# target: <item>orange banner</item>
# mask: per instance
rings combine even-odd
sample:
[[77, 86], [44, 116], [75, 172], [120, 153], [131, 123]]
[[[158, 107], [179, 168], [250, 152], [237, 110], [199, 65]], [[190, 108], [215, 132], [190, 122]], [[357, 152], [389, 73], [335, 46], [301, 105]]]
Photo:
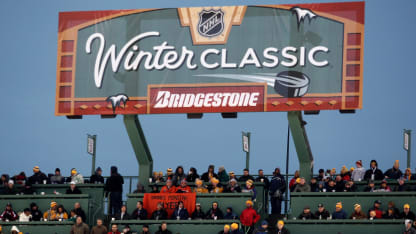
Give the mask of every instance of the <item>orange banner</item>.
[[196, 199], [196, 193], [145, 193], [143, 201], [144, 207], [147, 211], [150, 218], [152, 212], [156, 210], [158, 203], [164, 203], [164, 209], [167, 211], [169, 219], [170, 218], [176, 207], [179, 201], [184, 201], [184, 207], [189, 211], [187, 212], [191, 215], [195, 209]]

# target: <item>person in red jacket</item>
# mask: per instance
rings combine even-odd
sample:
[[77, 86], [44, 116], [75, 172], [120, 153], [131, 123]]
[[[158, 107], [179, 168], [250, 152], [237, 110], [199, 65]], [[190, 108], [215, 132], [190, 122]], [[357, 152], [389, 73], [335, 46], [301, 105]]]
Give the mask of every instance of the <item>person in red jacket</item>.
[[112, 224], [111, 227], [111, 231], [107, 233], [110, 234], [121, 234], [121, 233], [118, 229], [118, 225], [116, 224]]
[[177, 191], [176, 189], [176, 193], [189, 193], [191, 192], [191, 188], [187, 185], [187, 183], [186, 179], [182, 179], [182, 182], [181, 180], [180, 186], [176, 187]]
[[240, 216], [240, 220], [242, 225], [243, 225], [245, 232], [246, 233], [250, 234], [253, 232], [255, 223], [260, 219], [260, 217], [257, 213], [255, 209], [251, 208], [253, 207], [253, 203], [251, 200], [247, 200], [246, 203], [246, 209], [243, 210]]
[[176, 188], [177, 187], [173, 186], [172, 180], [168, 179], [166, 182], [166, 185], [162, 187], [162, 190], [161, 188], [160, 193], [176, 193]]

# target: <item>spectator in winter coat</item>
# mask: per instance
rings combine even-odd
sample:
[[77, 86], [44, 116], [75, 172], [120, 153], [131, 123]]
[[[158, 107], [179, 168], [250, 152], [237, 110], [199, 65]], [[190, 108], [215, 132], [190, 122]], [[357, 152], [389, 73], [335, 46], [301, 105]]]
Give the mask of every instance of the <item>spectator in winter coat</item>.
[[32, 184], [42, 184], [47, 183], [47, 179], [48, 179], [46, 175], [42, 172], [41, 172], [39, 167], [37, 166], [36, 165], [33, 169], [34, 174], [30, 177], [29, 178], [29, 183]]
[[237, 180], [233, 179], [232, 179], [228, 182], [230, 183], [226, 186], [225, 191], [227, 193], [237, 193], [241, 192], [241, 189], [237, 182]]
[[347, 181], [346, 183], [345, 181], [345, 185], [343, 191], [344, 192], [355, 192], [356, 190], [356, 188], [353, 181]]
[[351, 175], [349, 171], [348, 170], [345, 165], [344, 165], [341, 170], [340, 174], [342, 181], [349, 181], [351, 179]]
[[127, 220], [131, 219], [130, 215], [128, 214], [126, 205], [122, 205], [120, 212], [121, 213], [118, 213], [115, 217], [116, 220]]
[[253, 184], [254, 183], [253, 180], [250, 179], [246, 181], [245, 185], [242, 190], [242, 193], [249, 193], [251, 194], [251, 198], [255, 203], [256, 199], [257, 193], [256, 189]]
[[219, 180], [221, 183], [226, 183], [230, 180], [229, 176], [224, 167], [225, 166], [220, 166], [218, 170], [218, 174]]
[[11, 203], [7, 203], [5, 210], [1, 213], [0, 218], [0, 220], [5, 221], [15, 221], [19, 218], [18, 217], [17, 213], [13, 210], [12, 205]]
[[330, 217], [330, 213], [326, 210], [323, 204], [318, 204], [318, 209], [315, 213], [314, 215], [316, 219], [323, 220], [325, 220], [329, 218]]
[[212, 206], [208, 212], [207, 211], [206, 218], [209, 219], [215, 219], [213, 220], [223, 219], [223, 213], [219, 207], [218, 203], [213, 201]]
[[375, 202], [374, 200], [374, 204], [372, 208], [370, 208], [368, 213], [371, 213], [369, 212], [374, 211], [376, 213], [376, 217], [377, 219], [381, 219], [383, 214], [383, 210], [380, 208], [381, 204], [381, 201], [380, 200], [376, 200]]
[[198, 178], [200, 178], [200, 177], [197, 172], [197, 170], [193, 167], [191, 167], [186, 178], [187, 181], [190, 182], [196, 182], [194, 181]]
[[305, 220], [311, 219], [315, 219], [315, 216], [312, 214], [309, 206], [305, 206], [302, 213], [298, 216], [298, 219]]
[[242, 176], [237, 180], [240, 182], [247, 182], [245, 181], [250, 180], [254, 181], [254, 177], [252, 177], [249, 173], [249, 168], [248, 170], [247, 168], [243, 170], [243, 176]]
[[332, 214], [332, 218], [335, 219], [347, 219], [347, 214], [342, 208], [342, 204], [343, 203], [340, 202], [336, 203], [336, 208], [334, 212]]
[[269, 233], [269, 231], [268, 222], [265, 220], [263, 220], [260, 227], [256, 228], [253, 233], [256, 234], [265, 234]]
[[71, 228], [70, 234], [90, 234], [90, 231], [88, 225], [84, 223], [81, 217], [77, 217], [76, 222]]
[[394, 191], [397, 192], [407, 191], [411, 191], [411, 187], [409, 185], [405, 184], [405, 180], [404, 178], [400, 178], [398, 181], [398, 185], [394, 187]]
[[354, 164], [356, 164], [356, 168], [352, 171], [352, 174], [351, 179], [354, 181], [360, 181], [364, 179], [365, 172], [366, 174], [365, 168], [362, 167], [362, 162], [363, 161], [359, 160]]
[[167, 224], [166, 222], [162, 222], [162, 224], [160, 226], [158, 231], [154, 233], [157, 234], [172, 234], [172, 232], [167, 229]]
[[54, 175], [50, 177], [50, 180], [51, 184], [63, 184], [65, 182], [65, 178], [61, 175], [60, 168], [56, 168], [55, 170], [55, 174]]
[[230, 225], [226, 224], [225, 226], [224, 224], [223, 230], [217, 233], [220, 234], [230, 234], [231, 233], [230, 230]]
[[317, 183], [317, 179], [315, 178], [311, 178], [310, 185], [309, 183], [310, 188], [310, 192], [319, 192], [319, 185]]
[[82, 184], [84, 183], [84, 179], [82, 175], [80, 173], [79, 174], [75, 168], [72, 168], [71, 171], [71, 182], [75, 182], [77, 184]]
[[279, 220], [277, 224], [277, 227], [276, 234], [290, 234], [289, 230], [285, 227], [284, 226], [284, 221], [280, 220]]
[[118, 173], [117, 167], [113, 166], [110, 168], [111, 174], [110, 178], [107, 179], [105, 187], [106, 194], [106, 198], [109, 194], [110, 206], [109, 215], [114, 215], [120, 212], [121, 207], [122, 203], [122, 195], [124, 180], [122, 176]]
[[66, 194], [82, 194], [82, 192], [76, 187], [76, 183], [72, 181], [71, 183], [70, 181], [70, 189], [69, 187], [66, 191]]
[[407, 234], [414, 234], [416, 233], [416, 229], [413, 227], [412, 226], [412, 220], [408, 219], [410, 220], [405, 220], [405, 231], [402, 233]]
[[363, 211], [362, 213], [361, 205], [357, 203], [358, 204], [354, 204], [354, 212], [351, 214], [350, 219], [367, 219], [367, 217], [364, 213]]
[[247, 200], [246, 203], [246, 209], [243, 210], [240, 216], [240, 221], [245, 230], [245, 233], [252, 233], [254, 229], [254, 226], [260, 218], [255, 209], [253, 209], [253, 203], [251, 200]]
[[218, 180], [218, 176], [214, 171], [215, 168], [214, 165], [209, 165], [208, 170], [208, 171], [203, 174], [202, 173], [201, 180], [203, 180], [205, 182], [210, 182], [212, 178], [217, 178]]
[[156, 220], [163, 220], [167, 219], [168, 214], [167, 213], [163, 207], [163, 203], [159, 203], [157, 204], [157, 208], [152, 214], [151, 219]]
[[300, 183], [296, 185], [296, 186], [294, 190], [294, 192], [310, 192], [311, 190], [310, 186], [307, 183], [306, 185], [306, 181], [305, 178], [301, 177], [300, 179]]
[[225, 216], [224, 214], [224, 219], [227, 219], [234, 220], [238, 219], [238, 215], [235, 213], [233, 211], [232, 207], [227, 207], [226, 212]]
[[404, 220], [409, 219], [414, 221], [415, 219], [415, 214], [411, 211], [410, 210], [410, 206], [409, 204], [405, 204], [403, 208], [403, 212], [400, 214], [400, 218], [404, 219], [406, 219]]
[[383, 214], [382, 218], [385, 219], [397, 219], [401, 217], [399, 216], [400, 214], [395, 213], [395, 212], [393, 208], [388, 208], [387, 212], [384, 214]]
[[389, 201], [388, 204], [388, 208], [391, 209], [389, 208], [393, 209], [394, 213], [397, 217], [398, 218], [399, 218], [400, 212], [398, 208], [396, 207], [394, 202], [393, 201]]
[[92, 175], [91, 175], [90, 179], [90, 183], [93, 184], [104, 184], [104, 177], [102, 175], [102, 169], [99, 167], [98, 166], [94, 174]]
[[44, 212], [43, 217], [45, 219], [49, 221], [56, 221], [58, 220], [57, 213], [57, 203], [53, 201], [50, 204], [50, 209], [48, 211]]
[[64, 205], [59, 205], [57, 209], [56, 218], [59, 220], [67, 220], [68, 218], [68, 214], [65, 210], [63, 206]]
[[220, 188], [219, 181], [217, 178], [212, 178], [211, 181], [211, 189], [209, 190], [211, 194], [212, 193], [221, 193], [223, 192], [223, 188], [221, 186]]
[[166, 185], [161, 188], [160, 193], [176, 193], [176, 188], [173, 184], [172, 180], [170, 179], [169, 178], [166, 182]]
[[269, 194], [271, 198], [271, 213], [274, 214], [280, 214], [281, 212], [281, 205], [283, 198], [283, 194], [285, 193], [286, 187], [286, 182], [284, 178], [281, 174], [280, 172], [280, 168], [275, 168], [272, 179], [271, 178], [269, 189]]
[[232, 223], [230, 227], [231, 231], [230, 234], [243, 234], [239, 229], [239, 225], [236, 223]]
[[186, 174], [185, 176], [184, 170], [182, 166], [178, 166], [175, 171], [175, 173], [172, 178], [172, 182], [174, 186], [178, 186], [180, 182], [184, 179], [186, 179]]
[[29, 208], [25, 208], [23, 212], [19, 215], [19, 222], [27, 222], [32, 221], [32, 218], [31, 213]]
[[189, 218], [189, 214], [187, 210], [184, 206], [184, 205], [183, 201], [179, 201], [176, 208], [175, 209], [171, 217], [171, 219], [182, 220], [187, 220]]
[[189, 193], [191, 192], [191, 188], [187, 185], [187, 183], [186, 179], [184, 179], [180, 182], [180, 186], [176, 187], [176, 193]]
[[136, 186], [136, 190], [133, 191], [133, 193], [144, 193], [146, 192], [144, 187], [139, 181]]
[[92, 234], [107, 234], [108, 230], [107, 229], [103, 224], [103, 223], [102, 219], [97, 219], [97, 225], [92, 228], [91, 233]]
[[141, 234], [151, 234], [149, 230], [149, 225], [145, 224], [142, 226], [142, 232], [139, 233]]
[[195, 182], [196, 186], [193, 190], [194, 193], [208, 193], [208, 189], [203, 186], [203, 181], [199, 179], [195, 179], [197, 180]]
[[372, 180], [369, 180], [368, 184], [364, 190], [364, 192], [372, 192], [376, 191], [375, 184], [376, 183]]
[[267, 188], [269, 188], [270, 184], [270, 182], [268, 178], [264, 176], [264, 172], [263, 169], [259, 169], [258, 171], [258, 175], [259, 175], [255, 180], [255, 182], [260, 182], [264, 183], [264, 187]]
[[79, 202], [76, 202], [74, 205], [74, 210], [77, 216], [81, 217], [84, 222], [86, 222], [86, 216], [85, 212], [82, 208]]
[[14, 184], [14, 181], [13, 180], [9, 180], [6, 186], [5, 193], [7, 195], [14, 195], [18, 194], [18, 190], [16, 188]]
[[396, 180], [402, 177], [403, 173], [402, 172], [399, 168], [399, 160], [396, 160], [392, 168], [388, 169], [384, 174], [385, 178], [388, 179], [394, 179]]
[[39, 209], [36, 203], [31, 203], [30, 205], [32, 220], [35, 221], [40, 221], [42, 218], [42, 213]]
[[132, 212], [131, 217], [132, 215], [132, 219], [137, 220], [146, 220], [148, 215], [147, 210], [143, 208], [143, 203], [142, 201], [138, 201], [136, 205], [136, 209]]
[[379, 168], [378, 170], [378, 165], [376, 160], [371, 160], [370, 167], [371, 168], [367, 170], [364, 176], [364, 180], [383, 180], [384, 178], [384, 176], [381, 170]]
[[379, 189], [376, 191], [383, 192], [391, 192], [391, 188], [387, 185], [387, 181], [385, 180], [383, 180], [380, 185]]
[[205, 219], [205, 215], [206, 216], [204, 212], [203, 212], [201, 208], [201, 204], [200, 203], [196, 203], [196, 206], [194, 212], [192, 214], [192, 219], [195, 220], [200, 220]]
[[[296, 181], [299, 179], [300, 175], [299, 171], [295, 171], [294, 176], [291, 180], [290, 179], [289, 186], [290, 192], [294, 192], [292, 191], [294, 190], [297, 183]], [[300, 180], [299, 181], [300, 183]]]

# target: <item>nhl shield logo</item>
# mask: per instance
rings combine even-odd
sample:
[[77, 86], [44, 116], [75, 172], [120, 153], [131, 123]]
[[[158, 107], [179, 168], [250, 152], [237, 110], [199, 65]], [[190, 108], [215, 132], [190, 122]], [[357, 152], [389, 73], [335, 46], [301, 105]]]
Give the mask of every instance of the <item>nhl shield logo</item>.
[[213, 10], [213, 9], [208, 11], [204, 10], [203, 11], [199, 13], [200, 18], [198, 24], [198, 30], [199, 34], [205, 37], [213, 37], [218, 35], [222, 33], [224, 29], [224, 14], [221, 10], [221, 9], [217, 10]]

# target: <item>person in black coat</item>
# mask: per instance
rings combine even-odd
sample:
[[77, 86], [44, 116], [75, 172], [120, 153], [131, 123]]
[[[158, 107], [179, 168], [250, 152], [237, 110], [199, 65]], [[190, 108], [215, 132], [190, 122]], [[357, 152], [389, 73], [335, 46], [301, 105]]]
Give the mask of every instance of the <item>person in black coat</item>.
[[90, 183], [93, 184], [104, 184], [104, 177], [102, 175], [102, 169], [99, 167], [98, 167], [95, 172], [95, 174], [90, 177]]
[[127, 220], [131, 219], [131, 218], [127, 211], [127, 208], [124, 204], [121, 208], [121, 209], [120, 213], [117, 214], [115, 218], [117, 219], [115, 220]]
[[146, 220], [148, 215], [147, 210], [143, 208], [143, 203], [142, 201], [138, 201], [136, 205], [136, 209], [132, 212], [131, 217], [132, 215], [132, 219], [139, 220]]
[[110, 199], [110, 208], [109, 213], [110, 215], [114, 215], [120, 212], [121, 207], [122, 203], [122, 194], [124, 181], [123, 177], [119, 174], [116, 166], [112, 166], [111, 169], [111, 174], [110, 178], [107, 179], [105, 187], [106, 195], [110, 194], [109, 201]]
[[43, 215], [43, 214], [39, 209], [36, 203], [32, 202], [30, 205], [32, 218], [32, 221], [40, 221], [42, 219]]
[[172, 232], [167, 229], [167, 224], [166, 222], [162, 222], [162, 224], [160, 226], [158, 231], [154, 233], [157, 234], [172, 234]]
[[392, 168], [388, 169], [384, 174], [385, 178], [388, 179], [394, 179], [396, 180], [402, 177], [403, 173], [402, 172], [399, 168], [399, 160], [396, 160]]
[[74, 210], [76, 215], [81, 217], [83, 222], [85, 223], [86, 221], [86, 215], [84, 211], [81, 207], [80, 203], [78, 202], [76, 202], [74, 206]]
[[210, 182], [211, 178], [217, 178], [218, 180], [218, 176], [214, 171], [215, 168], [214, 165], [209, 165], [208, 170], [208, 171], [203, 174], [202, 173], [201, 180], [203, 180], [205, 182]]
[[66, 194], [82, 194], [82, 192], [76, 187], [76, 183], [75, 182], [71, 182], [70, 185], [70, 189], [69, 187], [66, 191]]
[[367, 170], [364, 176], [364, 180], [383, 180], [384, 178], [383, 172], [379, 169], [378, 168], [378, 164], [376, 160], [371, 160], [370, 167], [371, 168]]
[[204, 212], [203, 212], [201, 208], [201, 204], [200, 203], [196, 203], [196, 207], [193, 213], [192, 214], [192, 219], [195, 220], [200, 220], [205, 219], [205, 215], [206, 216]]
[[32, 184], [42, 184], [49, 179], [48, 178], [43, 172], [41, 172], [39, 167], [37, 166], [36, 165], [33, 169], [34, 174], [33, 175], [29, 177], [29, 183]]
[[152, 214], [151, 219], [156, 220], [166, 220], [168, 215], [166, 211], [165, 211], [163, 207], [163, 203], [159, 203], [157, 204], [157, 208]]
[[189, 172], [186, 178], [186, 181], [189, 182], [196, 182], [194, 181], [198, 178], [200, 178], [200, 177], [197, 172], [197, 170], [193, 167], [191, 167]]
[[184, 204], [183, 201], [179, 201], [176, 208], [175, 209], [171, 217], [171, 219], [182, 220], [187, 220], [189, 218], [189, 214], [186, 208], [184, 208]]
[[219, 207], [217, 202], [213, 202], [212, 205], [212, 206], [208, 212], [207, 211], [206, 218], [208, 219], [212, 219], [216, 220], [219, 219], [223, 219], [223, 213]]
[[284, 197], [283, 194], [285, 193], [286, 187], [286, 183], [284, 178], [281, 174], [280, 172], [280, 168], [275, 168], [272, 179], [271, 178], [269, 189], [269, 193], [271, 198], [271, 202], [272, 214], [280, 214], [281, 212], [281, 205]]

